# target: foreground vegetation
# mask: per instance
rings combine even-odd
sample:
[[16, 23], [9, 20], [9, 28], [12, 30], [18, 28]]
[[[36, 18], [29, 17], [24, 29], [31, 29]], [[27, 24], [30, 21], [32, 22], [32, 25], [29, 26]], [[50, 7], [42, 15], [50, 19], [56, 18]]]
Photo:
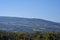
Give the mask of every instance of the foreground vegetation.
[[50, 32], [44, 33], [40, 32], [28, 33], [23, 32], [17, 33], [10, 32], [0, 31], [0, 40], [60, 40], [60, 33], [58, 32]]

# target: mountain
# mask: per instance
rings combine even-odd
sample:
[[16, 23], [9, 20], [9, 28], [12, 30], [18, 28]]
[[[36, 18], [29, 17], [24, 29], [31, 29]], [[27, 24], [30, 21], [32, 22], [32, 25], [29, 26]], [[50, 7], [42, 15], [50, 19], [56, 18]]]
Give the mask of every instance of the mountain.
[[53, 22], [41, 19], [29, 18], [25, 18], [13, 17], [8, 17], [0, 16], [0, 30], [3, 30], [13, 32], [32, 32], [36, 31], [49, 32], [56, 31], [54, 32], [59, 32], [60, 28], [60, 23]]

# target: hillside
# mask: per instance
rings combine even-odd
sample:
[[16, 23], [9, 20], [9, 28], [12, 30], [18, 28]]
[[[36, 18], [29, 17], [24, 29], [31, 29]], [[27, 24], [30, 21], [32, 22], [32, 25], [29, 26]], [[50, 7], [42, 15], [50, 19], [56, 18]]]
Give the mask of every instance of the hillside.
[[12, 17], [6, 17], [0, 16], [0, 30], [4, 30], [14, 32], [31, 32], [36, 31], [49, 32], [53, 31], [58, 32], [59, 32], [60, 28], [60, 23], [57, 23], [45, 20], [41, 19], [29, 18], [24, 18]]

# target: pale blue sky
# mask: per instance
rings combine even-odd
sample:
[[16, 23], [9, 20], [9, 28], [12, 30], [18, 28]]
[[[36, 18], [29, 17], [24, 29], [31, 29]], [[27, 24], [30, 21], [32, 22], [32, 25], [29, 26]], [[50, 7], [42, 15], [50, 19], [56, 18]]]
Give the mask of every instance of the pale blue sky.
[[0, 0], [0, 16], [8, 16], [19, 17], [32, 18], [38, 18], [52, 21], [59, 22], [60, 22], [60, 0]]

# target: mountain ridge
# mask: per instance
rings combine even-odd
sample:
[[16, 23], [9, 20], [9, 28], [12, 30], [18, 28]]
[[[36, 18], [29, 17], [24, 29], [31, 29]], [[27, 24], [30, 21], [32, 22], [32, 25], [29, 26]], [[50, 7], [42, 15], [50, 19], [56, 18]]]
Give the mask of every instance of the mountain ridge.
[[16, 18], [20, 19], [18, 18], [29, 19], [36, 19], [46, 21], [52, 22], [60, 24], [59, 22], [52, 21], [43, 19], [37, 18], [31, 18], [21, 17], [17, 17], [5, 16], [0, 16], [0, 17], [9, 18]]
[[26, 32], [30, 32], [37, 31], [41, 31], [45, 32], [54, 31], [58, 32], [60, 29], [60, 23], [58, 23], [54, 22], [41, 19], [31, 18], [27, 18], [15, 17], [10, 17], [0, 16], [0, 30], [3, 30], [15, 32], [22, 32], [20, 31]]

